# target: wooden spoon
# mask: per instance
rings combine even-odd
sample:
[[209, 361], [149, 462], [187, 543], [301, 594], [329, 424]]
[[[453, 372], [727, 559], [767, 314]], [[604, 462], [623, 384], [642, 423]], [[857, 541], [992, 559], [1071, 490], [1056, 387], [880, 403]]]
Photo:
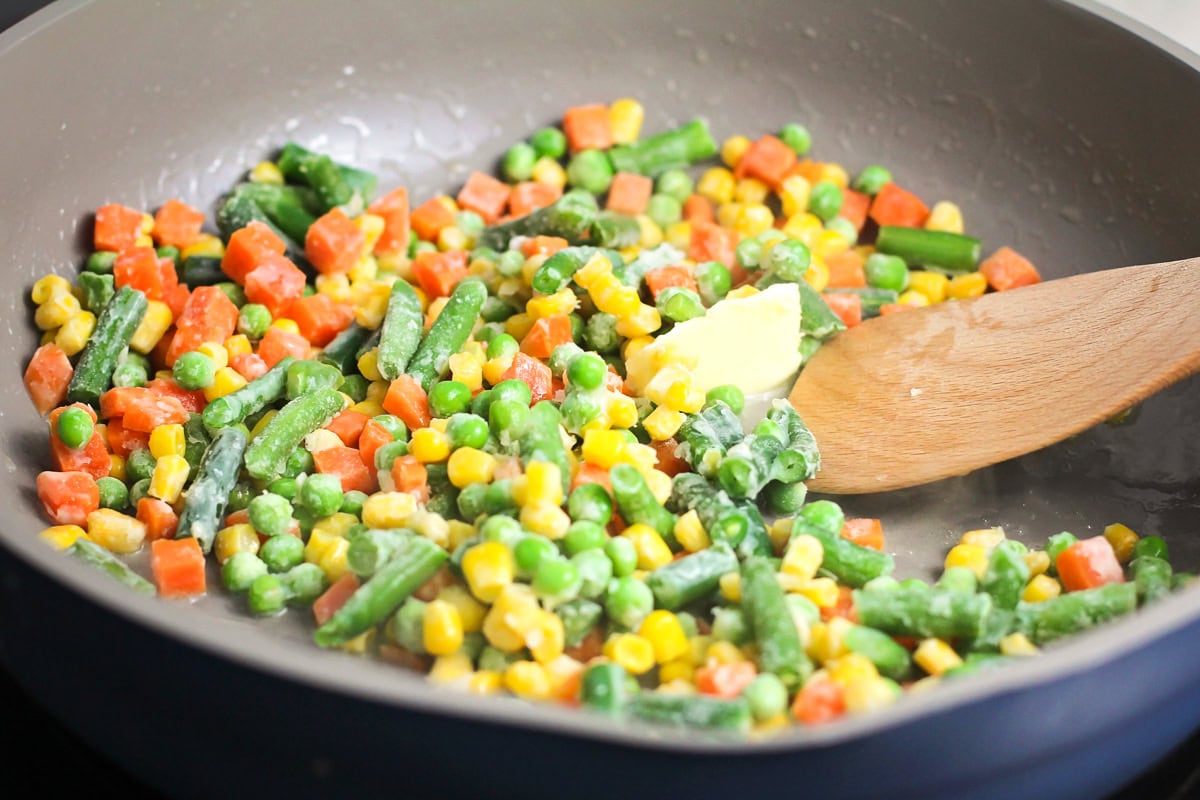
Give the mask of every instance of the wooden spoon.
[[811, 428], [820, 448], [823, 465], [809, 488], [824, 493], [855, 494], [899, 489], [961, 474], [1042, 448], [1088, 428], [1200, 369], [1200, 258], [1088, 273], [963, 301], [953, 301], [871, 320], [840, 334], [823, 346], [803, 369], [788, 398]]

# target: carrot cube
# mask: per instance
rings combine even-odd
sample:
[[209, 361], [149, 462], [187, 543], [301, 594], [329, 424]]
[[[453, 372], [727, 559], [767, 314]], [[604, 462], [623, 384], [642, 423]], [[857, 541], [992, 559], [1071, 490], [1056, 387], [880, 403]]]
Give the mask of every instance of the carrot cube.
[[610, 186], [606, 204], [608, 210], [623, 214], [636, 215], [643, 213], [647, 206], [653, 190], [653, 180], [649, 177], [631, 173], [619, 172], [614, 176]]
[[1006, 246], [994, 252], [979, 265], [979, 272], [983, 274], [992, 288], [998, 292], [1038, 283], [1041, 279], [1039, 272], [1031, 262], [1014, 250]]
[[195, 242], [199, 235], [204, 221], [204, 213], [177, 199], [171, 199], [157, 210], [154, 218], [153, 239], [161, 246], [172, 246], [182, 250]]
[[746, 177], [756, 178], [771, 186], [778, 186], [796, 163], [797, 157], [794, 150], [777, 137], [768, 134], [763, 136], [751, 145], [739, 160], [735, 168], [735, 176], [739, 179]]
[[247, 275], [268, 255], [284, 255], [286, 244], [276, 235], [272, 229], [263, 223], [255, 221], [236, 231], [231, 235], [225, 249], [221, 265], [223, 271], [236, 283], [243, 284]]
[[151, 541], [151, 571], [160, 595], [164, 597], [187, 597], [202, 594], [206, 591], [205, 559], [198, 540], [193, 537], [176, 539], [161, 538]]
[[108, 204], [96, 209], [93, 239], [95, 250], [119, 252], [133, 246], [141, 233], [142, 212], [119, 204]]
[[411, 227], [420, 239], [431, 242], [436, 241], [438, 235], [442, 229], [454, 223], [455, 219], [454, 214], [440, 198], [435, 197], [428, 200], [413, 210], [410, 216]]
[[522, 217], [536, 210], [550, 205], [557, 201], [562, 195], [561, 187], [541, 182], [532, 181], [519, 183], [513, 187], [508, 198], [509, 214], [513, 217]]
[[384, 229], [374, 247], [375, 254], [382, 255], [404, 254], [408, 248], [410, 233], [410, 208], [407, 188], [399, 187], [372, 202], [368, 208], [368, 213], [381, 217], [384, 221]]
[[613, 144], [608, 108], [603, 103], [569, 108], [564, 114], [562, 127], [571, 152], [576, 152], [586, 149], [598, 149], [602, 150], [610, 148]]
[[270, 254], [264, 257], [255, 268], [246, 275], [244, 286], [246, 297], [252, 302], [266, 306], [273, 318], [281, 317], [293, 303], [301, 297], [306, 283], [306, 276], [291, 260], [281, 255]]
[[326, 274], [345, 273], [352, 269], [364, 255], [365, 233], [339, 208], [335, 207], [312, 223], [305, 236], [305, 255], [319, 273]]
[[459, 207], [476, 212], [488, 224], [494, 224], [502, 213], [507, 203], [511, 189], [507, 184], [487, 174], [476, 171], [471, 174], [456, 199]]
[[412, 260], [411, 271], [423, 291], [431, 298], [449, 296], [456, 284], [468, 275], [467, 252], [459, 250], [451, 250], [443, 252], [421, 252]]

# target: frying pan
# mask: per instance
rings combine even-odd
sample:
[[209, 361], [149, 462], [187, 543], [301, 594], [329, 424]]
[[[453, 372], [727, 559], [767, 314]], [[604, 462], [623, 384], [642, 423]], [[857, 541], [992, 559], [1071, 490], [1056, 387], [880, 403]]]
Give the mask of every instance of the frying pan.
[[[25, 297], [37, 275], [75, 271], [90, 238], [89, 210], [109, 201], [150, 209], [173, 196], [208, 204], [251, 165], [292, 139], [378, 171], [383, 187], [404, 183], [417, 198], [453, 188], [473, 169], [490, 169], [509, 143], [552, 121], [568, 105], [634, 95], [646, 103], [648, 131], [705, 115], [719, 137], [801, 121], [814, 131], [817, 157], [855, 167], [881, 162], [926, 199], [954, 198], [988, 247], [1011, 243], [1051, 276], [1200, 254], [1200, 175], [1188, 159], [1200, 121], [1200, 60], [1177, 49], [1171, 54], [1082, 8], [1053, 2], [918, 2], [891, 0], [691, 2], [517, 3], [116, 2], [54, 4], [0, 37], [0, 105], [6, 117], [0, 212], [0, 313], [10, 333], [0, 343], [7, 378], [0, 383], [0, 504], [8, 516], [0, 534], [0, 658], [30, 692], [92, 744], [153, 785], [179, 797], [218, 794], [587, 797], [775, 796], [807, 790], [824, 797], [1093, 798], [1131, 779], [1200, 724], [1200, 590], [1188, 589], [1130, 618], [1049, 649], [1041, 658], [905, 699], [888, 710], [763, 741], [732, 742], [634, 727], [565, 710], [432, 690], [417, 676], [382, 663], [317, 650], [300, 615], [255, 622], [223, 592], [193, 604], [146, 600], [39, 544], [33, 475], [45, 466], [44, 429], [20, 386], [20, 373], [36, 342]], [[1195, 522], [1200, 500], [1200, 421], [1193, 379], [1147, 402], [1130, 425], [1095, 429], [1052, 449], [940, 484], [847, 502], [851, 514], [884, 517], [902, 575], [927, 575], [962, 530], [996, 523], [1031, 543], [1063, 529], [1089, 536], [1116, 519], [1169, 540], [1177, 568], [1200, 568]]]

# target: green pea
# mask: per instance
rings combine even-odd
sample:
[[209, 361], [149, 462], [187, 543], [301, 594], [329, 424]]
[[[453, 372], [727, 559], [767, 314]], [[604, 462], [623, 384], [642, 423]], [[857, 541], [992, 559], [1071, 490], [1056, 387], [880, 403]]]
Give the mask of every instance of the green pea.
[[606, 154], [600, 150], [592, 149], [586, 149], [578, 152], [570, 160], [567, 167], [567, 180], [571, 186], [578, 187], [597, 195], [601, 194], [608, 190], [613, 178], [613, 168]]
[[843, 204], [843, 196], [840, 188], [835, 184], [829, 181], [817, 181], [810, 189], [808, 205], [808, 210], [825, 222], [835, 217], [841, 209]]
[[1167, 543], [1160, 537], [1152, 535], [1140, 538], [1135, 544], [1133, 550], [1133, 558], [1138, 558], [1144, 556], [1151, 556], [1165, 560], [1169, 560]]
[[[644, 582], [628, 576], [615, 578], [610, 584], [606, 592], [604, 605], [609, 618], [619, 625], [627, 629], [636, 629], [643, 619], [654, 609], [654, 597], [652, 591]], [[629, 541], [626, 539], [614, 539], [611, 541]]]
[[428, 395], [428, 400], [430, 411], [435, 418], [445, 419], [455, 414], [465, 412], [469, 409], [472, 397], [471, 389], [463, 382], [455, 380], [444, 380], [435, 384], [431, 389]]
[[490, 418], [490, 407], [492, 399], [492, 394], [491, 389], [486, 389], [474, 396], [470, 409], [471, 414], [486, 420]]
[[722, 263], [715, 261], [699, 263], [695, 269], [695, 275], [702, 300], [709, 306], [724, 298], [732, 287], [732, 277], [728, 269]]
[[227, 281], [216, 284], [216, 288], [220, 289], [234, 305], [238, 307], [239, 309], [245, 305], [247, 301], [243, 288], [236, 283]]
[[74, 449], [80, 448], [87, 444], [92, 438], [95, 428], [92, 418], [86, 411], [77, 407], [69, 407], [59, 415], [57, 422], [57, 430], [59, 438], [67, 447]]
[[603, 486], [593, 483], [584, 483], [573, 489], [568, 497], [568, 512], [573, 520], [591, 522], [602, 528], [607, 525], [612, 516], [612, 499], [608, 492]]
[[284, 572], [304, 561], [304, 543], [300, 538], [287, 533], [283, 533], [269, 537], [262, 545], [257, 556], [267, 565], [270, 572]]
[[[535, 538], [540, 539], [553, 547], [552, 543], [542, 537], [529, 537], [518, 522], [510, 517], [502, 515], [489, 516], [478, 528], [479, 537], [484, 541], [491, 541], [503, 543], [513, 551], [520, 542], [527, 538]], [[531, 565], [536, 568], [536, 558]], [[534, 550], [526, 555], [534, 556]], [[534, 544], [534, 549], [541, 546]], [[547, 549], [539, 552], [549, 552]]]
[[558, 560], [559, 556], [557, 549], [551, 541], [543, 537], [534, 535], [526, 535], [512, 548], [514, 560], [518, 576], [527, 579], [538, 573], [543, 562], [547, 561]]
[[560, 411], [565, 425], [569, 431], [576, 432], [581, 431], [586, 425], [600, 417], [604, 410], [603, 401], [604, 393], [598, 390], [587, 391], [569, 391], [562, 402]]
[[333, 475], [323, 474], [317, 474], [309, 475], [299, 486], [298, 499], [300, 503], [318, 517], [325, 517], [337, 512], [341, 507], [344, 497], [340, 479]]
[[99, 274], [109, 274], [113, 272], [115, 261], [117, 257], [117, 253], [109, 251], [94, 251], [87, 259], [85, 265], [85, 269], [91, 272]]
[[99, 503], [101, 507], [118, 510], [124, 509], [127, 505], [129, 496], [128, 489], [124, 483], [118, 479], [110, 476], [100, 477], [96, 482], [99, 492]]
[[112, 378], [114, 387], [128, 388], [144, 386], [148, 380], [148, 371], [139, 364], [132, 362], [125, 362], [118, 365], [114, 370]]
[[254, 491], [250, 487], [243, 483], [237, 483], [231, 491], [226, 506], [227, 513], [232, 513], [247, 508], [249, 503], [255, 495]]
[[477, 212], [466, 209], [458, 211], [455, 215], [455, 226], [465, 233], [468, 236], [473, 238], [478, 236], [484, 229], [487, 226], [483, 219]]
[[864, 272], [868, 285], [877, 288], [901, 292], [908, 288], [910, 274], [907, 265], [904, 260], [897, 256], [879, 253], [872, 253], [867, 259], [864, 266]]
[[838, 504], [827, 500], [819, 500], [807, 504], [800, 510], [800, 516], [807, 522], [827, 531], [839, 534], [844, 526], [844, 513]]
[[799, 156], [803, 158], [809, 151], [812, 144], [812, 136], [808, 129], [802, 125], [795, 123], [788, 123], [783, 126], [779, 133], [779, 138]]
[[477, 449], [483, 448], [487, 441], [488, 433], [488, 425], [484, 419], [474, 414], [461, 412], [451, 415], [447, 421], [446, 432], [452, 448], [469, 447]]
[[604, 550], [612, 563], [614, 575], [621, 577], [630, 575], [637, 567], [637, 552], [633, 543], [630, 539], [622, 537], [612, 537], [605, 545]]
[[555, 605], [568, 601], [577, 597], [582, 586], [582, 579], [574, 562], [559, 558], [542, 558], [537, 565], [532, 583], [535, 594], [541, 599]]
[[548, 360], [548, 364], [554, 377], [562, 378], [572, 361], [584, 354], [584, 350], [574, 342], [567, 342], [554, 348]]
[[509, 401], [522, 404], [528, 407], [532, 401], [532, 393], [529, 385], [519, 379], [510, 379], [499, 382], [492, 388], [492, 400], [493, 404], [500, 401]]
[[221, 571], [222, 582], [226, 589], [233, 592], [240, 592], [248, 590], [256, 579], [268, 573], [268, 567], [257, 555], [247, 552], [239, 552], [232, 555], [224, 564]]
[[658, 176], [655, 186], [655, 190], [657, 194], [671, 197], [682, 204], [694, 192], [694, 182], [687, 172], [680, 169], [669, 169]]
[[711, 628], [712, 635], [715, 639], [732, 643], [739, 646], [749, 642], [752, 636], [750, 625], [741, 608], [735, 607], [718, 607], [713, 610], [713, 620]]
[[248, 506], [249, 521], [257, 531], [267, 536], [274, 536], [287, 533], [290, 526], [293, 510], [291, 503], [283, 496], [270, 492], [266, 492], [253, 499]]
[[760, 268], [762, 259], [763, 243], [756, 238], [748, 237], [740, 241], [735, 248], [735, 256], [738, 264], [747, 271], [753, 271]]
[[509, 148], [503, 158], [501, 167], [503, 175], [507, 181], [515, 183], [529, 180], [532, 176], [534, 165], [538, 157], [538, 153], [534, 147], [524, 142], [518, 142]]
[[1045, 550], [1050, 557], [1050, 568], [1053, 572], [1056, 567], [1056, 562], [1059, 555], [1065, 550], [1077, 542], [1078, 540], [1076, 536], [1069, 532], [1061, 532], [1050, 537], [1047, 541]]
[[263, 305], [255, 303], [248, 303], [240, 308], [237, 326], [238, 332], [252, 339], [259, 339], [266, 333], [272, 321], [271, 312]]
[[521, 274], [526, 259], [522, 253], [518, 250], [510, 250], [502, 253], [497, 262], [497, 271], [501, 276], [508, 277], [514, 277]]
[[144, 479], [149, 479], [152, 475], [156, 460], [152, 453], [148, 449], [140, 448], [130, 453], [126, 460], [126, 475], [128, 480], [134, 483]]
[[764, 265], [768, 270], [784, 280], [791, 282], [797, 282], [803, 279], [804, 275], [811, 263], [811, 254], [808, 247], [799, 240], [787, 239], [776, 244], [768, 253]]
[[355, 403], [365, 401], [370, 382], [363, 376], [357, 374], [345, 375], [342, 384], [339, 390], [350, 397]]
[[183, 354], [177, 359], [173, 367], [173, 375], [176, 381], [181, 387], [190, 391], [202, 390], [210, 387], [213, 383], [217, 369], [216, 363], [207, 355], [198, 351], [191, 351]]
[[163, 245], [156, 248], [156, 256], [159, 258], [170, 258], [177, 266], [180, 258], [180, 250], [174, 246], [168, 245]]
[[385, 428], [392, 436], [394, 440], [407, 441], [409, 432], [406, 424], [399, 417], [389, 414], [383, 414], [372, 418], [375, 422]]
[[867, 581], [862, 588], [868, 591], [893, 591], [900, 588], [900, 582], [895, 578], [889, 575], [882, 575]]
[[872, 165], [864, 168], [853, 181], [852, 188], [862, 193], [873, 196], [886, 184], [892, 182], [892, 176], [889, 170], [879, 165]]
[[782, 680], [773, 673], [761, 673], [743, 690], [742, 695], [748, 701], [752, 714], [757, 721], [763, 721], [781, 714], [787, 709], [788, 697], [788, 691]]
[[603, 312], [596, 312], [586, 320], [583, 337], [585, 346], [599, 353], [609, 353], [616, 350], [619, 346], [622, 338], [616, 331], [617, 319], [614, 315]]
[[414, 235], [411, 240], [415, 242], [414, 249], [414, 256], [422, 252], [428, 252], [432, 253], [437, 252], [437, 247], [434, 243], [422, 240], [418, 240]]
[[556, 127], [545, 127], [535, 132], [530, 138], [529, 142], [538, 157], [548, 157], [554, 159], [561, 158], [566, 152], [567, 145], [564, 133]]
[[[274, 480], [268, 484], [267, 491], [272, 494], [280, 496], [289, 501], [294, 500], [298, 493], [298, 483], [294, 478], [286, 477], [282, 477]], [[250, 503], [248, 501], [247, 509]]]
[[602, 525], [590, 520], [576, 520], [569, 526], [563, 540], [563, 545], [568, 555], [572, 556], [578, 553], [593, 549], [602, 549], [609, 538], [607, 533]]
[[390, 470], [395, 460], [408, 454], [408, 442], [396, 440], [385, 444], [376, 449], [374, 457], [374, 461], [377, 471], [385, 472]]
[[745, 397], [743, 391], [737, 386], [733, 384], [725, 384], [711, 388], [706, 394], [706, 402], [719, 401], [724, 402], [736, 415], [740, 415], [744, 410], [745, 404]]
[[312, 473], [316, 467], [311, 453], [303, 447], [298, 447], [291, 452], [286, 459], [283, 474], [286, 477], [290, 477], [294, 478], [304, 473]]
[[578, 571], [581, 581], [579, 596], [588, 599], [594, 599], [602, 596], [613, 576], [612, 563], [601, 549], [590, 549], [575, 554], [570, 559]]
[[358, 490], [351, 490], [344, 493], [342, 504], [339, 511], [361, 517], [363, 505], [367, 499], [368, 495]]
[[149, 493], [151, 479], [147, 477], [139, 480], [132, 485], [129, 490], [129, 507], [136, 508], [141, 499], [150, 496]]
[[690, 288], [674, 286], [662, 290], [657, 297], [655, 304], [661, 315], [672, 322], [679, 323], [705, 315], [706, 309], [699, 295]]
[[515, 338], [505, 332], [497, 335], [489, 342], [486, 355], [488, 360], [513, 356], [520, 350], [520, 345]]
[[900, 581], [899, 588], [907, 590], [928, 590], [930, 587], [927, 581], [920, 578], [913, 577]]
[[670, 195], [658, 193], [650, 197], [646, 207], [645, 214], [661, 228], [665, 228], [670, 225], [679, 222], [682, 218], [682, 205], [681, 201]]
[[570, 361], [567, 368], [567, 375], [570, 385], [585, 390], [594, 390], [604, 386], [608, 372], [607, 364], [597, 355], [593, 353], [583, 353]]
[[841, 235], [851, 245], [856, 244], [858, 239], [858, 231], [854, 224], [846, 218], [839, 215], [828, 221], [825, 226], [827, 230], [833, 231]]
[[264, 574], [256, 578], [250, 585], [247, 600], [251, 612], [257, 615], [269, 615], [277, 613], [285, 607], [286, 601], [286, 593], [278, 576], [271, 574]]

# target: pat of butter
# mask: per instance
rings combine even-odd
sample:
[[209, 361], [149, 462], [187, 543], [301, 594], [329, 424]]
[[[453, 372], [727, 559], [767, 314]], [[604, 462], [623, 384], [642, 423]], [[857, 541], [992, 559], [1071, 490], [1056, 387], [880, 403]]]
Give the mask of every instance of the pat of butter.
[[627, 383], [634, 392], [640, 393], [659, 368], [670, 362], [688, 364], [695, 378], [697, 388], [706, 391], [719, 385], [734, 384], [747, 394], [769, 390], [788, 380], [800, 368], [801, 308], [799, 289], [795, 284], [775, 284], [756, 294], [741, 298], [728, 298], [717, 303], [704, 315], [679, 324], [634, 355], [627, 363]]

